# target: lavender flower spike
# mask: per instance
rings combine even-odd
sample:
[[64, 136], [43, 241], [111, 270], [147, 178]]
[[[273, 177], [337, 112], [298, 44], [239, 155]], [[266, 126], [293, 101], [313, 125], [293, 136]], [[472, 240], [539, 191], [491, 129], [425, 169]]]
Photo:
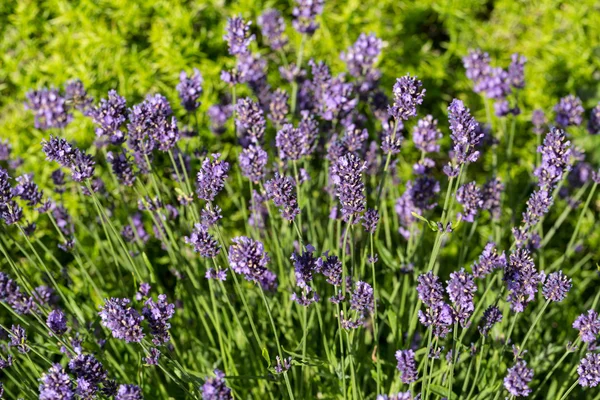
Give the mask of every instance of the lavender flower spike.
[[228, 177], [229, 163], [219, 160], [220, 154], [216, 153], [212, 155], [213, 160], [208, 157], [203, 161], [201, 170], [197, 173], [196, 188], [196, 192], [199, 198], [209, 201], [213, 201], [225, 185], [225, 181]]
[[578, 126], [582, 124], [583, 120], [584, 109], [581, 100], [577, 97], [573, 95], [568, 95], [568, 96], [561, 98], [559, 102], [555, 105], [554, 110], [556, 114], [556, 123], [565, 129], [568, 126]]
[[388, 107], [388, 114], [396, 120], [406, 120], [417, 115], [417, 105], [422, 104], [425, 93], [425, 89], [421, 90], [422, 82], [415, 77], [411, 77], [409, 73], [407, 75], [397, 79], [396, 83], [393, 88], [394, 100], [394, 104]]
[[523, 360], [519, 360], [514, 366], [508, 369], [507, 375], [504, 379], [504, 386], [512, 396], [523, 397], [529, 396], [531, 390], [528, 386], [529, 382], [533, 379], [533, 369], [527, 368], [527, 363]]
[[452, 131], [451, 138], [453, 142], [454, 159], [458, 165], [468, 162], [475, 162], [479, 157], [479, 152], [475, 149], [480, 143], [484, 135], [479, 128], [478, 122], [472, 117], [468, 108], [466, 108], [461, 100], [454, 99], [448, 108], [450, 129]]
[[596, 387], [600, 382], [600, 354], [589, 352], [581, 361], [577, 369], [579, 377], [578, 381], [581, 386], [586, 387]]
[[409, 349], [410, 350], [400, 350], [396, 351], [395, 355], [398, 363], [396, 368], [400, 371], [402, 383], [409, 384], [417, 380], [417, 370], [415, 360], [415, 355], [414, 351]]
[[572, 280], [562, 273], [562, 271], [558, 271], [550, 274], [546, 279], [542, 290], [543, 296], [547, 299], [555, 302], [559, 302], [563, 301], [572, 286]]
[[572, 326], [579, 331], [579, 335], [584, 343], [593, 343], [600, 334], [600, 317], [596, 311], [590, 308], [587, 313], [581, 314], [574, 322]]
[[143, 400], [143, 396], [141, 388], [136, 385], [130, 384], [123, 384], [118, 386], [118, 390], [115, 396], [115, 400]]
[[254, 39], [254, 35], [250, 35], [250, 28], [251, 22], [246, 22], [240, 17], [233, 17], [228, 19], [226, 33], [222, 38], [227, 41], [229, 48], [229, 53], [236, 56], [241, 55], [246, 55], [250, 54], [248, 47]]
[[231, 393], [231, 389], [226, 386], [225, 375], [221, 370], [215, 369], [214, 371], [215, 377], [211, 378], [207, 377], [204, 383], [201, 388], [202, 398], [204, 400], [229, 400], [233, 399]]
[[293, 23], [293, 27], [299, 32], [303, 34], [311, 35], [318, 29], [319, 25], [315, 20], [316, 16], [321, 15], [323, 11], [324, 4], [324, 0], [296, 0], [296, 7], [293, 9], [292, 14], [294, 18]]
[[202, 93], [203, 78], [199, 70], [194, 68], [192, 77], [188, 77], [187, 73], [183, 70], [180, 74], [180, 82], [176, 87], [181, 101], [181, 105], [189, 112], [196, 110], [200, 104], [198, 101]]
[[43, 374], [40, 380], [41, 382], [39, 386], [39, 399], [44, 400], [56, 400], [60, 399], [65, 400], [73, 400], [75, 397], [71, 380], [69, 376], [64, 370], [60, 364], [53, 364], [47, 372]]
[[272, 9], [268, 9], [263, 12], [263, 14], [258, 17], [258, 24], [261, 28], [263, 37], [265, 38], [272, 50], [277, 51], [282, 49], [287, 43], [287, 39], [283, 36], [285, 31], [285, 21], [278, 10]]
[[127, 342], [140, 342], [144, 335], [142, 331], [141, 322], [143, 318], [136, 310], [131, 307], [129, 299], [112, 298], [106, 300], [104, 305], [99, 313], [102, 325], [111, 330], [113, 337], [124, 340]]
[[359, 214], [365, 210], [366, 206], [365, 186], [362, 178], [362, 174], [366, 167], [365, 163], [352, 153], [348, 153], [338, 158], [333, 166], [331, 179], [336, 184], [336, 194], [342, 206], [342, 218], [346, 221], [352, 220], [357, 223]]
[[264, 178], [265, 170], [268, 160], [268, 154], [258, 145], [251, 144], [247, 148], [243, 149], [239, 156], [239, 165], [243, 175], [255, 183], [259, 182]]
[[478, 212], [483, 206], [483, 200], [480, 189], [475, 182], [470, 182], [460, 187], [457, 191], [456, 197], [459, 204], [463, 205], [463, 213], [459, 214], [465, 222], [474, 222], [474, 219]]
[[296, 195], [296, 184], [291, 177], [280, 176], [279, 173], [275, 173], [275, 177], [265, 183], [265, 188], [268, 198], [272, 200], [276, 206], [280, 208], [280, 211], [283, 218], [291, 222], [300, 212]]

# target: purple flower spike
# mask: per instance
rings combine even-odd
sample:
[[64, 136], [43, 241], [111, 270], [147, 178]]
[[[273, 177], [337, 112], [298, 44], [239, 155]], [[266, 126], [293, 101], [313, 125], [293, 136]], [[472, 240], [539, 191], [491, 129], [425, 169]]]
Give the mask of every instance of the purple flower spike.
[[264, 116], [264, 113], [257, 103], [249, 98], [242, 98], [237, 101], [236, 108], [236, 127], [240, 130], [240, 134], [247, 141], [253, 143], [258, 143], [262, 141], [264, 134], [266, 123]]
[[559, 102], [555, 105], [554, 110], [556, 114], [556, 123], [562, 127], [565, 128], [569, 126], [578, 126], [582, 124], [583, 120], [583, 115], [585, 111], [583, 107], [582, 102], [579, 98], [573, 95], [568, 95], [568, 96], [561, 98]]
[[67, 83], [65, 87], [65, 98], [66, 102], [69, 106], [74, 108], [80, 111], [85, 115], [89, 115], [93, 102], [93, 98], [89, 96], [83, 84], [78, 78]]
[[300, 212], [296, 195], [296, 184], [291, 177], [280, 176], [279, 173], [275, 173], [275, 177], [265, 183], [265, 188], [268, 198], [272, 200], [277, 207], [279, 207], [282, 217], [288, 221], [292, 222]]
[[475, 50], [470, 50], [468, 55], [463, 58], [463, 64], [466, 70], [466, 76], [475, 83], [475, 92], [479, 93], [483, 90], [479, 88], [479, 83], [490, 74], [491, 69], [490, 64], [491, 61], [488, 53], [484, 52], [479, 49]]
[[243, 175], [255, 183], [261, 182], [265, 175], [265, 170], [268, 160], [268, 154], [260, 146], [251, 144], [248, 148], [243, 149], [239, 156], [239, 165]]
[[226, 30], [226, 34], [222, 37], [228, 43], [229, 49], [229, 54], [237, 56], [250, 54], [248, 47], [254, 39], [254, 35], [250, 34], [251, 21], [246, 23], [241, 17], [233, 17], [228, 19]]
[[53, 334], [61, 335], [67, 331], [67, 322], [65, 314], [59, 309], [55, 309], [48, 314], [47, 320], [47, 324]]
[[287, 38], [284, 37], [285, 27], [285, 21], [278, 10], [272, 9], [268, 9], [263, 12], [263, 14], [258, 17], [258, 24], [261, 28], [263, 37], [264, 37], [272, 50], [277, 51], [282, 49], [287, 43]]
[[422, 104], [425, 93], [425, 89], [421, 90], [422, 82], [415, 77], [411, 77], [409, 73], [405, 76], [397, 79], [396, 83], [393, 88], [394, 100], [394, 104], [388, 108], [388, 112], [391, 117], [397, 120], [406, 120], [417, 115], [417, 105]]
[[502, 314], [499, 308], [494, 306], [489, 306], [484, 312], [482, 317], [481, 322], [478, 328], [481, 335], [486, 336], [496, 323], [502, 322]]
[[415, 360], [415, 355], [414, 351], [409, 349], [410, 350], [400, 350], [396, 351], [395, 356], [397, 360], [397, 369], [400, 371], [402, 383], [409, 384], [415, 382], [417, 379], [417, 370]]
[[152, 341], [156, 345], [167, 343], [170, 339], [169, 328], [170, 330], [171, 325], [168, 321], [172, 318], [175, 312], [175, 308], [174, 304], [168, 303], [166, 294], [160, 294], [156, 302], [151, 298], [147, 299], [143, 309], [142, 314], [149, 324], [151, 333], [154, 337]]
[[454, 158], [459, 165], [468, 162], [475, 162], [479, 157], [479, 151], [476, 149], [479, 145], [483, 137], [481, 130], [477, 121], [472, 117], [468, 108], [466, 108], [461, 100], [454, 99], [448, 108], [450, 127], [452, 132], [451, 137], [453, 144]]
[[572, 326], [579, 331], [579, 335], [584, 343], [593, 343], [600, 334], [600, 317], [596, 311], [590, 308], [587, 313], [581, 314], [574, 322]]
[[511, 63], [508, 69], [508, 79], [511, 86], [517, 89], [521, 89], [525, 87], [524, 67], [527, 60], [524, 56], [514, 53], [511, 57]]
[[505, 268], [507, 263], [506, 257], [504, 253], [498, 254], [494, 243], [490, 242], [491, 243], [487, 243], [484, 249], [477, 262], [474, 263], [472, 267], [473, 275], [477, 278], [483, 278], [488, 275], [496, 269]]
[[227, 387], [225, 380], [225, 374], [221, 371], [215, 368], [214, 372], [215, 376], [214, 378], [210, 377], [205, 378], [205, 383], [201, 386], [202, 398], [204, 400], [232, 400], [233, 398], [231, 393], [231, 389]]
[[507, 375], [504, 379], [504, 386], [512, 396], [523, 397], [529, 396], [531, 390], [528, 386], [529, 382], [533, 379], [533, 369], [527, 368], [527, 363], [523, 360], [519, 360], [514, 366], [508, 369]]
[[333, 166], [332, 171], [332, 180], [336, 186], [336, 194], [342, 206], [342, 217], [344, 221], [348, 221], [352, 219], [354, 223], [358, 222], [358, 216], [365, 210], [366, 206], [365, 186], [362, 178], [362, 174], [366, 167], [365, 163], [352, 153], [347, 153], [338, 159]]
[[244, 236], [240, 236], [232, 239], [233, 244], [230, 246], [228, 259], [232, 270], [236, 273], [244, 275], [247, 280], [259, 283], [265, 288], [264, 284], [272, 281], [274, 277], [272, 273], [266, 267], [270, 259], [264, 249], [264, 245], [260, 242]]
[[426, 306], [431, 307], [443, 300], [444, 290], [440, 279], [431, 272], [429, 272], [420, 275], [417, 279], [417, 290], [419, 299], [423, 302]]
[[600, 132], [600, 102], [591, 110], [590, 117], [588, 123], [588, 130], [590, 134], [595, 135], [599, 134]]
[[212, 161], [210, 157], [206, 157], [202, 164], [202, 169], [198, 172], [196, 182], [196, 192], [199, 198], [208, 201], [213, 201], [225, 185], [225, 181], [228, 177], [229, 163], [219, 160], [220, 154], [216, 153], [212, 155]]
[[563, 301], [568, 293], [572, 286], [572, 280], [562, 273], [562, 271], [558, 271], [550, 274], [547, 277], [542, 290], [543, 296], [548, 300], [555, 302], [559, 302]]
[[35, 128], [45, 130], [55, 128], [65, 128], [71, 121], [73, 117], [69, 111], [68, 106], [64, 97], [60, 95], [58, 90], [53, 88], [49, 89], [45, 89], [29, 91], [26, 95], [27, 100], [25, 104], [25, 108], [34, 112], [35, 116]]
[[373, 234], [375, 231], [380, 218], [377, 210], [373, 209], [367, 209], [366, 213], [361, 217], [363, 228], [364, 226], [365, 230], [371, 234]]
[[296, 6], [293, 10], [292, 14], [294, 18], [293, 23], [293, 27], [299, 32], [303, 34], [312, 35], [318, 29], [319, 25], [315, 20], [316, 16], [321, 15], [323, 11], [324, 4], [324, 0], [296, 0]]
[[474, 219], [478, 212], [483, 206], [483, 200], [480, 189], [474, 181], [469, 183], [465, 184], [458, 189], [456, 196], [458, 203], [463, 206], [463, 213], [459, 214], [465, 222], [474, 222]]
[[104, 305], [99, 313], [102, 325], [111, 330], [113, 337], [124, 340], [127, 342], [140, 342], [144, 336], [141, 325], [143, 318], [138, 312], [130, 306], [130, 300], [122, 298], [112, 298], [106, 299]]
[[69, 376], [65, 371], [60, 364], [53, 364], [48, 371], [44, 373], [40, 379], [41, 382], [39, 386], [39, 399], [44, 400], [56, 400], [60, 399], [65, 400], [73, 400], [75, 397], [71, 380]]
[[577, 369], [579, 377], [578, 381], [581, 386], [586, 387], [596, 387], [600, 382], [600, 354], [594, 353], [589, 352], [581, 361]]
[[188, 76], [186, 72], [182, 71], [180, 74], [180, 82], [176, 87], [181, 101], [181, 105], [189, 112], [196, 110], [200, 104], [198, 101], [202, 93], [203, 78], [199, 70], [194, 68], [192, 76]]
[[194, 250], [199, 253], [202, 257], [211, 258], [216, 257], [220, 251], [220, 247], [218, 243], [210, 233], [208, 233], [207, 227], [201, 224], [196, 224], [194, 229], [191, 233], [189, 237], [185, 237], [185, 242], [189, 244], [194, 246]]
[[555, 186], [562, 178], [564, 173], [568, 171], [570, 159], [572, 153], [571, 144], [567, 139], [565, 133], [562, 129], [553, 127], [546, 136], [542, 145], [538, 147], [537, 152], [542, 154], [542, 161], [540, 166], [536, 169], [534, 174], [538, 177], [539, 185], [543, 187], [547, 186], [551, 188]]
[[115, 400], [143, 400], [143, 396], [141, 388], [135, 385], [131, 384], [123, 384], [118, 386], [118, 390], [115, 396]]
[[431, 115], [427, 115], [426, 117], [419, 120], [413, 130], [413, 141], [416, 148], [426, 153], [434, 153], [439, 151], [440, 147], [438, 141], [442, 139], [443, 136], [441, 132], [438, 128], [437, 121]]
[[282, 124], [286, 119], [286, 117], [289, 111], [288, 103], [289, 95], [282, 89], [277, 89], [272, 95], [270, 100], [269, 107], [269, 112], [268, 116], [271, 121], [276, 124]]
[[106, 137], [111, 143], [115, 144], [122, 143], [125, 139], [125, 135], [120, 129], [121, 125], [126, 121], [126, 100], [122, 97], [114, 90], [109, 90], [107, 99], [101, 99], [99, 105], [91, 109], [89, 114], [93, 121], [97, 126], [95, 130], [97, 137]]

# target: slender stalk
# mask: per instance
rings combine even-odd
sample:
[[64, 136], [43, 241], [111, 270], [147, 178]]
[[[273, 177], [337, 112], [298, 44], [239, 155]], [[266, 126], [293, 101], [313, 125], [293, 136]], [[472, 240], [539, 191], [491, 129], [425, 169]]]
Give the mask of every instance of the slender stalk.
[[522, 352], [526, 344], [529, 337], [533, 331], [533, 330], [543, 315], [546, 309], [551, 301], [549, 298], [544, 304], [542, 308], [536, 317], [533, 324], [530, 327], [523, 341], [519, 347], [519, 351], [515, 357], [517, 359]]
[[567, 391], [560, 399], [560, 400], [564, 400], [568, 398], [568, 396], [576, 387], [578, 383], [578, 381], [575, 381]]
[[[279, 357], [283, 361], [284, 359], [283, 354], [279, 340], [277, 329], [272, 316], [271, 309], [265, 296], [264, 291], [260, 285], [258, 285], [261, 296], [263, 301], [266, 308], [269, 319], [273, 332]], [[289, 397], [293, 400], [294, 399], [294, 395], [291, 388], [290, 382], [288, 377], [287, 370], [284, 369], [283, 373]]]

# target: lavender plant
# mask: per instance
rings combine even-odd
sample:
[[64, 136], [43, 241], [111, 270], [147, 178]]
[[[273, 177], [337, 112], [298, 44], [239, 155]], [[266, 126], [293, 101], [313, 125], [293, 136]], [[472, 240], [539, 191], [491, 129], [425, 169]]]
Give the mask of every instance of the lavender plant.
[[[527, 86], [527, 59], [518, 53], [499, 57], [510, 61], [504, 70], [482, 49], [463, 54], [464, 73], [473, 84], [473, 94], [461, 93], [432, 107], [426, 103], [430, 84], [398, 66], [399, 76], [385, 77], [377, 65], [386, 52], [384, 42], [371, 32], [358, 33], [338, 62], [307, 57], [317, 31], [327, 27], [323, 1], [298, 0], [290, 13], [275, 9], [264, 10], [255, 23], [238, 14], [227, 19], [223, 40], [221, 81], [204, 82], [202, 64], [179, 72], [170, 97], [154, 91], [137, 103], [111, 90], [95, 102], [79, 79], [29, 91], [24, 102], [39, 136], [46, 174], [35, 176], [16, 163], [11, 142], [0, 140], [0, 303], [2, 392], [12, 398], [133, 400], [159, 398], [219, 400], [238, 398], [424, 399], [595, 398], [600, 380], [600, 327], [597, 258], [588, 238], [595, 234], [600, 170], [578, 145], [598, 138], [598, 104], [586, 114], [583, 101], [574, 95], [564, 96], [552, 110], [526, 110], [518, 99]], [[75, 142], [66, 128], [77, 127], [91, 143]], [[208, 90], [220, 92], [220, 102], [206, 105]], [[535, 163], [523, 155], [537, 153]]]

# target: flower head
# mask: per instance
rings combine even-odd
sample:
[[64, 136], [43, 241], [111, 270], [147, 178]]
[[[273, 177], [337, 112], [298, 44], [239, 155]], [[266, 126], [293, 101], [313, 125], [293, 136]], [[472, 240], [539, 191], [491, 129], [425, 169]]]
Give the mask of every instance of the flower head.
[[494, 243], [488, 242], [485, 247], [477, 262], [474, 263], [472, 267], [473, 275], [477, 278], [482, 278], [490, 274], [493, 270], [505, 267], [507, 262], [504, 252], [499, 254], [496, 249]]
[[422, 104], [425, 93], [425, 89], [421, 89], [423, 83], [415, 77], [411, 77], [409, 73], [407, 75], [397, 79], [397, 80], [393, 88], [394, 100], [394, 104], [388, 108], [388, 112], [391, 117], [397, 120], [406, 120], [417, 115], [417, 105]]
[[600, 102], [591, 110], [590, 117], [588, 123], [588, 130], [590, 134], [595, 135], [600, 133]]
[[580, 336], [582, 341], [586, 343], [593, 343], [600, 334], [600, 317], [596, 311], [590, 308], [587, 313], [581, 314], [574, 322], [572, 326], [579, 331]]
[[104, 305], [99, 313], [102, 325], [111, 330], [113, 337], [124, 340], [127, 342], [140, 342], [144, 336], [141, 325], [143, 318], [135, 309], [130, 306], [130, 300], [125, 298], [112, 298], [106, 299]]
[[292, 14], [294, 18], [293, 23], [293, 27], [299, 32], [303, 34], [311, 35], [318, 29], [319, 25], [315, 20], [316, 16], [321, 15], [323, 11], [324, 4], [324, 0], [296, 0], [296, 6], [293, 10]]
[[243, 149], [239, 156], [239, 165], [243, 175], [255, 183], [260, 182], [264, 177], [266, 171], [265, 170], [268, 160], [268, 154], [258, 145], [251, 144], [246, 148]]
[[430, 307], [435, 305], [443, 300], [444, 290], [440, 279], [435, 275], [431, 272], [424, 273], [426, 274], [421, 274], [417, 279], [417, 285], [416, 290], [417, 290], [419, 299], [427, 306]]
[[82, 378], [94, 385], [96, 385], [104, 381], [107, 377], [107, 373], [100, 361], [97, 360], [93, 355], [87, 354], [79, 354], [70, 360], [68, 365], [71, 372], [78, 378]]
[[366, 206], [365, 186], [362, 178], [362, 174], [366, 167], [365, 163], [352, 153], [348, 153], [338, 158], [333, 166], [332, 171], [332, 180], [336, 186], [336, 194], [342, 206], [342, 218], [346, 221], [352, 219], [357, 222], [359, 214], [365, 210]]
[[413, 350], [409, 349], [410, 350], [400, 350], [396, 351], [395, 356], [397, 360], [397, 369], [400, 371], [402, 383], [409, 384], [415, 382], [417, 379], [417, 370], [415, 360], [415, 354]]
[[273, 276], [266, 266], [270, 260], [269, 256], [264, 249], [264, 245], [260, 242], [244, 236], [240, 236], [232, 239], [233, 244], [229, 248], [229, 253], [228, 257], [229, 263], [233, 271], [239, 274], [243, 274], [247, 280], [263, 284], [272, 280]]
[[125, 135], [120, 129], [121, 125], [126, 121], [126, 100], [122, 97], [114, 90], [109, 90], [107, 98], [101, 99], [99, 105], [91, 109], [89, 114], [96, 126], [95, 132], [98, 137], [106, 137], [111, 143], [116, 144], [122, 143], [125, 139]]
[[34, 112], [35, 116], [35, 128], [45, 130], [55, 128], [65, 128], [71, 121], [73, 116], [69, 112], [68, 106], [64, 97], [60, 95], [59, 90], [52, 88], [50, 89], [44, 88], [42, 89], [29, 91], [26, 95], [27, 100], [25, 104], [25, 108]]
[[174, 304], [168, 303], [166, 294], [160, 294], [156, 303], [152, 298], [148, 298], [144, 304], [142, 314], [149, 324], [151, 333], [154, 337], [152, 342], [156, 345], [159, 345], [163, 343], [167, 343], [170, 339], [169, 328], [170, 330], [171, 325], [168, 321], [172, 318], [175, 312], [175, 308]]
[[556, 123], [562, 127], [565, 128], [569, 126], [577, 126], [582, 125], [584, 110], [581, 99], [573, 95], [568, 95], [568, 96], [561, 98], [554, 108], [556, 116]]
[[481, 193], [481, 189], [476, 184], [476, 182], [472, 182], [462, 185], [457, 191], [456, 197], [458, 202], [463, 206], [463, 213], [460, 214], [463, 220], [469, 222], [474, 222], [474, 219], [478, 212], [483, 206], [484, 202]]
[[581, 361], [577, 369], [577, 372], [579, 376], [579, 384], [584, 387], [594, 387], [600, 384], [600, 354], [589, 352]]
[[264, 134], [266, 123], [263, 110], [259, 106], [258, 104], [249, 98], [242, 98], [237, 101], [236, 108], [236, 125], [240, 131], [245, 137], [248, 142], [258, 143], [262, 141]]
[[64, 370], [60, 364], [53, 364], [48, 371], [44, 373], [40, 379], [41, 382], [39, 386], [39, 400], [56, 400], [60, 399], [65, 400], [71, 400], [75, 398], [73, 387], [70, 377]]
[[415, 147], [423, 152], [430, 153], [439, 152], [440, 146], [438, 142], [443, 136], [437, 125], [437, 121], [430, 115], [427, 116], [419, 120], [413, 130], [413, 140]]
[[143, 400], [143, 396], [141, 388], [136, 385], [132, 384], [123, 384], [119, 386], [117, 392], [115, 396], [115, 400]]
[[194, 68], [192, 76], [188, 76], [184, 70], [180, 74], [180, 82], [176, 87], [181, 101], [181, 105], [189, 112], [196, 110], [200, 104], [198, 101], [202, 93], [203, 78], [199, 70]]
[[506, 377], [504, 379], [504, 386], [511, 395], [518, 397], [524, 396], [525, 397], [530, 395], [531, 390], [528, 386], [529, 382], [533, 379], [533, 369], [527, 368], [527, 363], [523, 360], [518, 360], [514, 366], [508, 369]]
[[451, 136], [453, 143], [453, 156], [458, 165], [468, 162], [475, 162], [479, 157], [479, 151], [475, 149], [480, 143], [484, 135], [480, 130], [478, 122], [472, 117], [468, 108], [466, 108], [461, 100], [454, 99], [448, 108]]
[[255, 39], [254, 35], [250, 33], [251, 22], [246, 22], [240, 17], [232, 17], [227, 20], [226, 34], [222, 37], [228, 44], [230, 54], [235, 56], [242, 55], [246, 55], [250, 53], [249, 48], [250, 43]]
[[546, 279], [542, 289], [543, 296], [548, 300], [556, 302], [561, 302], [566, 296], [572, 286], [572, 280], [562, 273], [562, 271], [550, 273]]
[[276, 171], [274, 178], [265, 182], [265, 189], [269, 199], [273, 200], [274, 204], [278, 207], [283, 218], [291, 222], [300, 212], [296, 195], [296, 183], [291, 177], [281, 176]]
[[50, 312], [47, 318], [47, 324], [51, 331], [55, 334], [60, 335], [66, 332], [67, 328], [67, 320], [65, 315], [63, 311], [59, 309], [55, 309]]
[[221, 370], [215, 369], [214, 371], [215, 377], [209, 377], [205, 378], [205, 383], [201, 386], [202, 400], [229, 400], [233, 399], [231, 393], [231, 389], [227, 387], [225, 380], [225, 375]]
[[199, 198], [209, 201], [213, 201], [225, 185], [225, 181], [227, 178], [230, 165], [226, 161], [219, 160], [220, 154], [216, 153], [212, 155], [212, 161], [210, 157], [208, 157], [203, 161], [201, 170], [198, 172], [196, 182], [196, 192]]
[[489, 306], [484, 312], [478, 329], [482, 336], [486, 336], [495, 324], [501, 322], [502, 318], [502, 314], [499, 308], [495, 306]]
[[556, 185], [562, 178], [564, 173], [569, 170], [569, 163], [572, 152], [570, 140], [568, 141], [564, 131], [559, 128], [553, 127], [546, 136], [542, 145], [538, 147], [537, 152], [542, 154], [542, 161], [540, 166], [536, 169], [534, 173], [538, 178], [539, 185], [543, 187], [547, 186], [552, 187]]
[[287, 44], [288, 40], [284, 37], [285, 27], [285, 21], [278, 10], [272, 9], [267, 9], [258, 18], [258, 24], [261, 28], [263, 37], [264, 37], [272, 50], [277, 51], [282, 49]]

